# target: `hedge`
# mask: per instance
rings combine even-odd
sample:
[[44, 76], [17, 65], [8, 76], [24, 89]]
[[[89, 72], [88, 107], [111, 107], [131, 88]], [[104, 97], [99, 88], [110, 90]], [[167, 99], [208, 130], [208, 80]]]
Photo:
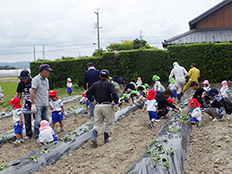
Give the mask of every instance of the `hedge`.
[[200, 70], [201, 74], [201, 82], [205, 79], [207, 79], [211, 82], [220, 82], [224, 80], [228, 80], [231, 79], [232, 65], [232, 45], [229, 41], [225, 43], [204, 43], [196, 44], [182, 45], [178, 45], [168, 46], [169, 56], [170, 54], [170, 59], [174, 61], [178, 61], [180, 65], [185, 67], [187, 71], [191, 68], [190, 67], [191, 63], [196, 63], [196, 67]]
[[172, 68], [172, 64], [174, 61], [178, 61], [180, 65], [185, 67], [188, 72], [190, 68], [191, 63], [196, 63], [196, 67], [201, 70], [201, 81], [207, 79], [211, 82], [220, 82], [223, 80], [228, 80], [231, 78], [232, 66], [232, 44], [228, 42], [229, 43], [207, 43], [183, 45], [178, 45], [168, 46], [168, 50], [152, 49], [142, 49], [126, 51], [121, 51], [115, 54], [110, 52], [104, 53], [101, 58], [97, 57], [81, 58], [68, 60], [46, 61], [36, 61], [30, 63], [31, 73], [32, 77], [38, 74], [39, 66], [44, 63], [49, 64], [54, 70], [49, 77], [51, 89], [59, 87], [66, 87], [66, 80], [69, 76], [77, 85], [82, 85], [84, 72], [87, 70], [87, 62], [93, 62], [96, 68], [100, 70], [103, 69], [108, 69], [111, 75], [117, 75], [128, 79], [128, 81], [137, 81], [137, 77], [141, 77], [143, 82], [151, 84], [152, 80], [151, 79], [154, 74], [160, 75], [161, 81], [164, 85], [168, 85], [168, 77]]

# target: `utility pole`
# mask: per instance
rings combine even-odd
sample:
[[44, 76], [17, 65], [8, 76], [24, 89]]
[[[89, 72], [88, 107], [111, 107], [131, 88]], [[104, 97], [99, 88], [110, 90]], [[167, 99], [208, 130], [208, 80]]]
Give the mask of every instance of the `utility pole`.
[[35, 45], [33, 46], [34, 54], [34, 61], [36, 61], [36, 54]]
[[103, 27], [99, 27], [99, 9], [100, 8], [96, 9], [97, 10], [93, 12], [97, 15], [97, 20], [96, 27], [93, 28], [97, 28], [97, 32], [98, 42], [98, 49], [100, 49], [100, 34], [99, 29]]
[[44, 47], [44, 43], [43, 45], [42, 55], [43, 53], [42, 57], [43, 55], [43, 59], [45, 59]]

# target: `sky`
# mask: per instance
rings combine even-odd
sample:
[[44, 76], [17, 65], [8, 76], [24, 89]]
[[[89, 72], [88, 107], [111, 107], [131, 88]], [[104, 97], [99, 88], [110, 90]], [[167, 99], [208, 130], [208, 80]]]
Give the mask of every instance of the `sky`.
[[97, 43], [97, 29], [95, 29], [97, 20], [97, 15], [93, 12], [99, 11], [100, 35], [100, 47], [104, 49], [111, 43], [121, 43], [122, 40], [132, 40], [139, 38], [146, 40], [148, 44], [162, 49], [162, 43], [164, 40], [183, 33], [189, 30], [188, 22], [223, 0], [129, 0], [71, 0], [19, 0], [12, 0], [8, 1], [0, 0], [0, 62], [33, 61], [39, 59], [43, 59], [54, 60], [63, 56], [68, 57], [91, 56], [94, 51], [98, 48]]

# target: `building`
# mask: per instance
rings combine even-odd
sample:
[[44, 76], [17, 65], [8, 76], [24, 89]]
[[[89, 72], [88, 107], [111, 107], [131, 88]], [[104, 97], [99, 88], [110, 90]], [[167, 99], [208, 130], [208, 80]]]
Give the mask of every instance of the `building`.
[[191, 43], [218, 43], [227, 41], [232, 42], [232, 0], [223, 0], [223, 1], [213, 7], [192, 20], [189, 23], [190, 30], [189, 31], [179, 35], [166, 40], [162, 43], [164, 48], [167, 48], [168, 45], [193, 44]]

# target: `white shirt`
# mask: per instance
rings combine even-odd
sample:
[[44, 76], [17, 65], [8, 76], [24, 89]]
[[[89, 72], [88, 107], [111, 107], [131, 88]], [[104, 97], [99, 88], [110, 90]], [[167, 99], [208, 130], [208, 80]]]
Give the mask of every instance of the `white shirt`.
[[147, 100], [146, 99], [145, 104], [147, 107], [147, 111], [155, 111], [156, 113], [156, 106], [158, 106], [158, 102], [154, 99], [152, 100]]
[[49, 128], [41, 131], [39, 135], [39, 138], [40, 142], [45, 142], [45, 141], [49, 142], [53, 141], [54, 137], [53, 139], [54, 132], [50, 126]]
[[228, 98], [228, 94], [226, 94], [230, 92], [229, 88], [220, 88], [220, 92], [223, 98]]
[[50, 101], [53, 108], [53, 111], [61, 111], [62, 110], [61, 107], [63, 107], [63, 103], [61, 99], [58, 99], [54, 101], [52, 100]]
[[154, 85], [154, 89], [152, 90], [156, 91], [157, 85], [158, 87], [157, 91], [163, 92], [165, 89], [161, 84], [160, 81], [156, 81]]
[[211, 88], [208, 86], [207, 87], [203, 87], [203, 89], [206, 91], [210, 91]]
[[13, 120], [15, 124], [17, 122], [20, 121], [20, 116], [22, 115], [22, 111], [21, 108], [19, 109], [14, 109], [13, 114]]
[[177, 88], [177, 84], [175, 83], [170, 83], [169, 86], [170, 90], [176, 90]]
[[198, 107], [194, 109], [191, 114], [192, 117], [195, 118], [200, 122], [202, 118], [200, 107]]
[[68, 82], [66, 86], [70, 88], [72, 88], [73, 84], [70, 82]]
[[184, 67], [180, 66], [178, 65], [180, 64], [176, 64], [172, 70], [169, 76], [169, 80], [170, 79], [174, 76], [175, 76], [175, 79], [184, 78], [186, 77], [188, 73]]

